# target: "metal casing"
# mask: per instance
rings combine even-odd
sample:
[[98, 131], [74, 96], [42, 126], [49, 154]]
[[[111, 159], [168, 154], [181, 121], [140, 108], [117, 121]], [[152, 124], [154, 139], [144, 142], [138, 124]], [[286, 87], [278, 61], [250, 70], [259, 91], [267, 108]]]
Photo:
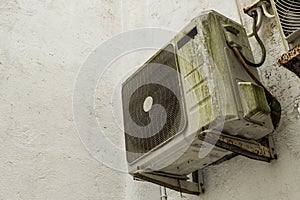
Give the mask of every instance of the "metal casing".
[[[185, 175], [205, 166], [232, 152], [208, 145], [198, 139], [197, 133], [207, 130], [218, 130], [227, 133], [231, 135], [255, 140], [264, 137], [273, 131], [273, 127], [270, 115], [270, 112], [264, 92], [259, 86], [253, 83], [253, 81], [241, 66], [239, 62], [231, 51], [227, 44], [228, 38], [227, 32], [233, 30], [238, 30], [238, 37], [232, 38], [237, 42], [243, 53], [249, 60], [253, 60], [251, 49], [244, 28], [239, 24], [213, 11], [208, 11], [193, 19], [191, 23], [187, 26], [159, 52], [151, 58], [135, 73], [123, 84], [123, 99], [124, 120], [133, 115], [130, 112], [126, 113], [130, 103], [124, 102], [131, 99], [127, 97], [131, 90], [128, 86], [132, 80], [139, 76], [139, 73], [160, 56], [163, 51], [169, 51], [170, 45], [173, 47], [177, 74], [179, 78], [180, 100], [183, 112], [180, 123], [183, 128], [178, 128], [178, 132], [165, 139], [162, 143], [144, 152], [127, 152], [127, 159], [129, 154], [139, 154], [134, 159], [130, 159], [128, 163], [129, 168], [129, 172], [133, 174], [140, 170], [145, 171], [161, 171], [167, 173]], [[125, 122], [125, 132], [130, 132], [130, 126]], [[258, 77], [256, 69], [251, 69], [254, 74]], [[127, 150], [132, 151], [127, 142]], [[160, 60], [158, 63], [161, 64], [167, 63]], [[129, 145], [135, 145], [135, 141]], [[246, 100], [245, 97], [251, 97]]]

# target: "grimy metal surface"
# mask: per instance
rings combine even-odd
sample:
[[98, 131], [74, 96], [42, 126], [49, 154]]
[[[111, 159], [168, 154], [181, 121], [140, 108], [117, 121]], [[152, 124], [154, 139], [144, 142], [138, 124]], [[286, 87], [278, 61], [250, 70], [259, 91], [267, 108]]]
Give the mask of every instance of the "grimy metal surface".
[[269, 161], [276, 158], [272, 154], [270, 148], [266, 146], [264, 146], [258, 142], [254, 141], [246, 140], [239, 138], [227, 135], [223, 133], [219, 134], [217, 134], [214, 132], [207, 131], [203, 131], [198, 134], [198, 138], [203, 141], [213, 144], [214, 144], [218, 147], [231, 151], [234, 153], [248, 157], [252, 159], [264, 161]]

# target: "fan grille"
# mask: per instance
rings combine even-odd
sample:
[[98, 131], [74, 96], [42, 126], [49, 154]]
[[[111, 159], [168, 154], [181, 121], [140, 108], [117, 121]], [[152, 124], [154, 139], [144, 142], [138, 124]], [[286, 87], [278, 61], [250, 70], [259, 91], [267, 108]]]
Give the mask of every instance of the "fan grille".
[[[124, 122], [125, 140], [128, 162], [131, 162], [135, 160], [164, 142], [171, 138], [183, 129], [183, 114], [181, 97], [180, 92], [180, 83], [176, 65], [176, 58], [174, 52], [174, 47], [169, 45], [163, 50], [148, 63], [141, 68], [130, 78], [123, 84], [122, 92], [123, 110]], [[161, 117], [164, 113], [155, 113], [156, 111], [151, 111], [154, 113], [144, 111], [143, 106], [145, 99], [150, 96], [153, 98], [153, 106], [157, 105], [165, 111], [165, 118]], [[157, 127], [161, 127], [157, 131]]]
[[280, 21], [282, 26], [283, 31], [285, 36], [288, 37], [298, 29], [300, 28], [300, 1], [298, 0], [275, 0], [275, 3]]

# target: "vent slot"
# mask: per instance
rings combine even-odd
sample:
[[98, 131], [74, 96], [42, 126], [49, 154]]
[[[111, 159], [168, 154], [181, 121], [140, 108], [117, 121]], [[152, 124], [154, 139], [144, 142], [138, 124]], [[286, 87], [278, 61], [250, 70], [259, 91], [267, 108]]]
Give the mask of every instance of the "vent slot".
[[186, 34], [183, 38], [179, 40], [177, 44], [179, 50], [181, 48], [192, 39], [194, 39], [197, 34], [198, 34], [197, 29], [195, 26], [193, 29]]
[[299, 29], [300, 29], [300, 1], [298, 0], [275, 0], [275, 3], [278, 14], [285, 37], [289, 37]]

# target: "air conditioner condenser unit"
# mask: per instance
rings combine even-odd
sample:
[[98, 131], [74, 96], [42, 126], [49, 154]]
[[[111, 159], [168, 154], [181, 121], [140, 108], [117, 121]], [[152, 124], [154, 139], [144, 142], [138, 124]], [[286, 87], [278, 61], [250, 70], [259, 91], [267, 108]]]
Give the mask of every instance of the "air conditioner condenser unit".
[[289, 51], [281, 56], [277, 63], [282, 66], [283, 66], [296, 74], [300, 79], [300, 1], [296, 0], [275, 0], [271, 2], [273, 3], [273, 7], [277, 14], [278, 21], [282, 30], [283, 35], [289, 47]]
[[[123, 116], [127, 157], [129, 173], [135, 177], [174, 189], [178, 191], [196, 194], [201, 193], [201, 188], [197, 186], [195, 182], [188, 180], [188, 175], [200, 169], [219, 162], [234, 155], [243, 155], [258, 160], [268, 161], [274, 159], [276, 155], [270, 147], [271, 143], [269, 136], [277, 125], [280, 105], [270, 101], [266, 96], [265, 90], [252, 79], [242, 66], [229, 46], [236, 45], [248, 60], [253, 60], [252, 52], [244, 28], [239, 24], [213, 11], [207, 11], [194, 19], [176, 36], [163, 48], [154, 55], [122, 84], [122, 94]], [[253, 68], [249, 70], [258, 79], [257, 70]]]

